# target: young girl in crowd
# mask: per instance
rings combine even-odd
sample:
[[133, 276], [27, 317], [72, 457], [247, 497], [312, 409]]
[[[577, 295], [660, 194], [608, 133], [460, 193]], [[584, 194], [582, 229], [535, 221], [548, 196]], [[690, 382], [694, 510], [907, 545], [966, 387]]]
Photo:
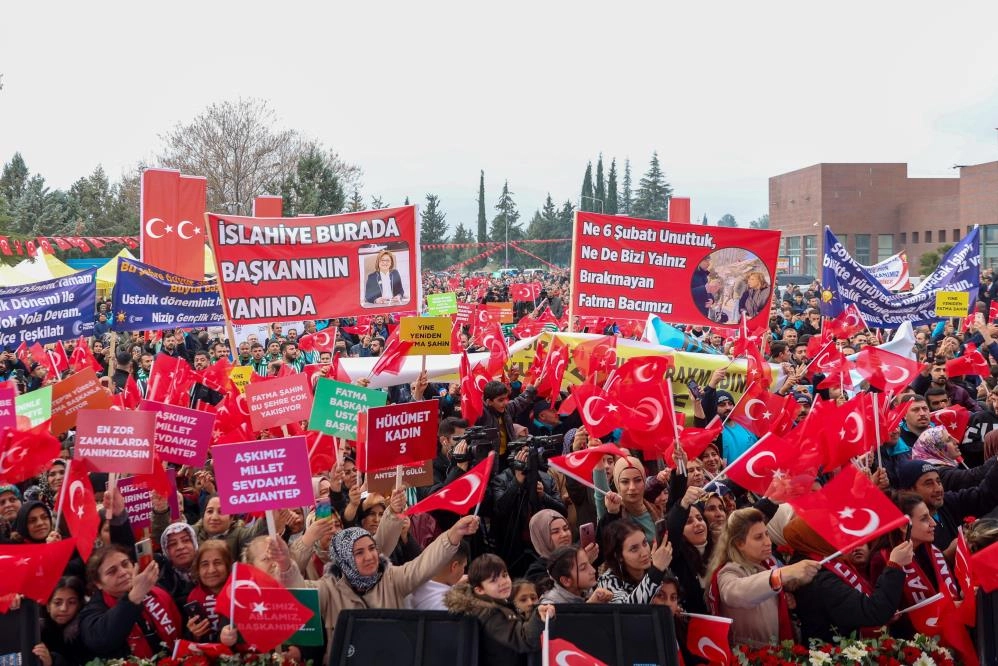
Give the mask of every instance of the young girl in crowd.
[[512, 589], [512, 597], [513, 605], [523, 618], [529, 618], [534, 609], [538, 604], [538, 593], [536, 585], [531, 581], [524, 579], [519, 579], [513, 582]]

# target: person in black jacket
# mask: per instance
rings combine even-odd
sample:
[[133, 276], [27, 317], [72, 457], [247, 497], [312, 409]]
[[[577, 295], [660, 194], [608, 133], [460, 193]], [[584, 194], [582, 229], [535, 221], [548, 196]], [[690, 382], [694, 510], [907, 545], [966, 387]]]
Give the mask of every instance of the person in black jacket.
[[[888, 622], [900, 608], [905, 577], [902, 568], [910, 564], [913, 557], [912, 541], [904, 541], [890, 552], [890, 565], [884, 569], [874, 584], [853, 566], [847, 554], [824, 564], [812, 581], [796, 590], [797, 614], [801, 623], [802, 641], [805, 645], [811, 638], [831, 642], [835, 635], [872, 634]], [[829, 544], [800, 518], [795, 516], [782, 530], [787, 545], [794, 550], [797, 557], [821, 560], [835, 552], [835, 548]]]
[[498, 454], [495, 463], [498, 469], [505, 469], [507, 448], [516, 438], [514, 423], [517, 417], [529, 411], [536, 400], [536, 389], [531, 385], [525, 386], [522, 394], [511, 401], [509, 388], [501, 382], [493, 380], [487, 383], [483, 390], [483, 413], [476, 421], [475, 425], [484, 427], [489, 430], [492, 447]]
[[961, 452], [967, 465], [972, 468], [981, 465], [987, 457], [984, 451], [984, 438], [988, 433], [998, 429], [998, 388], [991, 390], [988, 394], [985, 409], [972, 415], [963, 439], [960, 445]]
[[49, 651], [54, 666], [81, 666], [93, 659], [93, 655], [84, 647], [80, 634], [79, 612], [85, 602], [85, 586], [80, 578], [73, 576], [63, 576], [57, 583], [42, 613], [41, 620], [41, 640]]
[[955, 491], [945, 491], [940, 480], [939, 473], [931, 463], [921, 461], [908, 461], [901, 464], [898, 469], [898, 485], [901, 490], [910, 490], [920, 495], [931, 512], [936, 523], [934, 543], [944, 554], [948, 560], [952, 560], [956, 547], [958, 529], [966, 516], [983, 516], [998, 507], [998, 465], [993, 465], [978, 487]]

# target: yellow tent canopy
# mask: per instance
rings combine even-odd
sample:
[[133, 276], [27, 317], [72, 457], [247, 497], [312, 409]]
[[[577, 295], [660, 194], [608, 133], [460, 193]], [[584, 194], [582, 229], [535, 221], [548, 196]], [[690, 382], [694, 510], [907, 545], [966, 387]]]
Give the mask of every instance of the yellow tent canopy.
[[0, 286], [11, 286], [20, 285], [28, 283], [30, 279], [20, 273], [12, 267], [0, 264]]
[[108, 289], [112, 288], [116, 281], [118, 262], [118, 258], [121, 257], [135, 261], [135, 256], [131, 254], [127, 248], [122, 248], [117, 255], [112, 258], [97, 270], [97, 281], [99, 289]]
[[79, 272], [52, 254], [43, 253], [42, 256], [50, 273], [55, 278], [67, 276]]
[[210, 247], [206, 244], [204, 255], [204, 272], [206, 276], [215, 275], [217, 271], [216, 270], [213, 253]]

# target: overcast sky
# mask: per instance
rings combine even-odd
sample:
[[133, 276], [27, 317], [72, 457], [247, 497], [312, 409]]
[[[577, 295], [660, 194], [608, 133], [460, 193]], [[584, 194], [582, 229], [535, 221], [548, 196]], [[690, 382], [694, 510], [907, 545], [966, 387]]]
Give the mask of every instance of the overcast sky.
[[535, 2], [126, 2], [6, 3], [0, 15], [0, 162], [20, 150], [32, 171], [42, 173], [52, 187], [66, 188], [101, 163], [113, 179], [139, 160], [151, 161], [160, 147], [159, 135], [217, 101], [252, 95], [269, 101], [284, 124], [319, 139], [363, 170], [363, 192], [398, 205], [407, 195], [416, 203], [429, 191], [440, 196], [450, 224], [474, 224], [479, 170], [484, 168], [489, 219], [503, 182], [507, 178], [526, 222], [549, 191], [557, 201], [578, 200], [586, 160], [630, 157], [636, 182], [656, 149], [676, 194], [691, 197], [694, 218], [707, 214], [712, 223], [730, 211], [742, 225], [768, 211], [768, 177], [819, 162], [908, 162], [911, 176], [954, 176], [952, 165], [998, 160], [998, 3], [845, 2], [829, 3], [773, 2]]

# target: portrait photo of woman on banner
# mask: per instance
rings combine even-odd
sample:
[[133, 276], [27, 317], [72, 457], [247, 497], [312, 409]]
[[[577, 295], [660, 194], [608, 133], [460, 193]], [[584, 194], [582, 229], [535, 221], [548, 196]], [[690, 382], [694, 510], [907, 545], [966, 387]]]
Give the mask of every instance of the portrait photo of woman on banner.
[[405, 292], [404, 286], [410, 267], [408, 243], [392, 243], [387, 245], [360, 247], [359, 254], [362, 275], [366, 275], [362, 305], [366, 307], [403, 304], [408, 302], [410, 297]]

